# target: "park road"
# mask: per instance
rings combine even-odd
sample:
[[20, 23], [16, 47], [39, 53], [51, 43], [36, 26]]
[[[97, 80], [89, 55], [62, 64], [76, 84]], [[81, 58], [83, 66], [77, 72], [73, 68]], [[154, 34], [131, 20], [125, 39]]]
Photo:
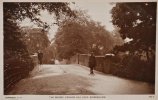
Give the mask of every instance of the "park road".
[[99, 95], [107, 95], [114, 94], [112, 95], [121, 94], [153, 94], [154, 92], [154, 85], [149, 83], [131, 80], [114, 76], [108, 74], [104, 74], [100, 72], [94, 71], [95, 75], [89, 75], [89, 68], [79, 65], [75, 64], [69, 65], [63, 65], [57, 64], [59, 65], [42, 65], [39, 67], [37, 67], [31, 72], [29, 77], [21, 80], [15, 86], [9, 93], [11, 95], [16, 95], [20, 94], [20, 95], [24, 94], [51, 95], [94, 95], [92, 94]]

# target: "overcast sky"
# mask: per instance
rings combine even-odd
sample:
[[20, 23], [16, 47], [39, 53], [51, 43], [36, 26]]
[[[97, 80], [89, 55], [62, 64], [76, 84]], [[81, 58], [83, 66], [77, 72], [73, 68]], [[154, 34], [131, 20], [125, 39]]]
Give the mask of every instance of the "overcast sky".
[[[86, 10], [87, 12], [93, 20], [100, 22], [101, 24], [105, 26], [105, 27], [108, 31], [112, 31], [114, 28], [111, 22], [111, 16], [110, 12], [113, 6], [116, 6], [113, 4], [112, 6], [110, 3], [101, 1], [77, 1], [79, 2], [75, 2], [75, 4], [71, 4], [70, 7], [73, 9], [77, 9]], [[41, 11], [41, 17], [39, 17], [43, 20], [42, 21], [48, 22], [46, 23], [50, 24], [52, 23], [54, 19], [52, 15], [50, 15], [47, 11], [43, 11], [42, 13]], [[49, 39], [52, 39], [54, 36], [56, 32], [58, 27], [55, 25], [53, 25], [49, 31]], [[21, 24], [21, 26], [33, 26], [35, 25], [28, 20], [30, 19], [25, 19]]]
[[84, 1], [80, 2], [79, 1], [75, 3], [75, 5], [70, 6], [75, 9], [77, 8], [78, 9], [87, 10], [88, 14], [90, 15], [93, 20], [101, 22], [102, 25], [105, 25], [107, 30], [112, 31], [114, 29], [112, 24], [111, 21], [112, 20], [111, 17], [111, 12], [110, 14], [111, 9], [116, 5], [113, 4], [112, 6], [110, 3], [101, 1], [93, 1], [89, 2], [91, 1], [87, 2], [89, 1], [85, 2], [86, 1], [82, 2]]

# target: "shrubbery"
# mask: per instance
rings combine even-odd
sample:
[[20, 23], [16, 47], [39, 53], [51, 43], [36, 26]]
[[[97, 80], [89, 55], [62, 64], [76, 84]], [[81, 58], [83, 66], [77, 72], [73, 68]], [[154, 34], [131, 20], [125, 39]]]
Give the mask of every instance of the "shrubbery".
[[123, 57], [122, 62], [121, 59], [117, 58], [121, 61], [120, 62], [116, 62], [112, 63], [111, 67], [112, 67], [111, 73], [118, 76], [129, 78], [142, 81], [146, 81], [154, 83], [155, 81], [155, 65], [153, 60], [153, 62], [149, 62], [141, 60], [137, 55], [127, 55]]

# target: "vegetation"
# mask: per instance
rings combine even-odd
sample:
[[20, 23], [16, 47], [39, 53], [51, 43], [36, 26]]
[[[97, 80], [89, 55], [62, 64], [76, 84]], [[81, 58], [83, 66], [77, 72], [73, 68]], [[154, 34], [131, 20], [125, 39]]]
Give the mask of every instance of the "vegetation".
[[138, 79], [138, 77], [142, 80], [147, 80], [153, 82], [155, 81], [155, 57], [156, 37], [156, 2], [152, 2], [148, 3], [144, 2], [142, 3], [116, 3], [116, 4], [115, 8], [114, 6], [111, 12], [112, 14], [112, 23], [116, 26], [120, 28], [119, 33], [120, 33], [122, 38], [124, 39], [129, 38], [133, 40], [129, 42], [128, 42], [121, 46], [116, 46], [113, 51], [117, 54], [120, 52], [124, 52], [130, 51], [128, 52], [130, 53], [123, 57], [122, 62], [119, 64], [123, 67], [120, 67], [117, 69], [119, 73], [120, 76], [126, 76], [135, 78], [134, 77]]
[[[156, 30], [156, 2], [130, 3], [116, 3], [115, 7], [111, 10], [112, 18], [112, 23], [116, 26], [114, 31], [112, 32], [107, 31], [104, 26], [97, 22], [93, 20], [88, 16], [86, 12], [82, 11], [72, 11], [69, 6], [69, 3], [61, 2], [46, 3], [42, 2], [23, 3], [13, 2], [3, 2], [3, 8], [4, 16], [3, 14], [4, 30], [4, 72], [5, 88], [9, 87], [9, 84], [15, 82], [10, 82], [10, 80], [14, 80], [18, 75], [18, 80], [28, 75], [29, 71], [33, 69], [34, 65], [30, 55], [36, 52], [40, 49], [44, 52], [44, 63], [50, 63], [51, 58], [65, 59], [69, 59], [73, 56], [79, 53], [83, 53], [87, 54], [93, 51], [97, 55], [104, 55], [112, 51], [117, 55], [113, 62], [111, 73], [116, 75], [123, 76], [130, 78], [154, 82], [155, 70], [155, 64]], [[54, 14], [56, 22], [52, 24], [57, 24], [59, 27], [57, 32], [53, 41], [49, 41], [47, 31], [51, 28], [48, 24], [40, 19], [40, 11], [47, 10], [50, 14]], [[26, 18], [29, 18], [34, 24], [38, 25], [39, 29], [31, 28], [22, 28], [18, 25], [18, 21], [22, 21]], [[122, 40], [128, 38], [133, 40], [126, 43]], [[123, 56], [119, 54], [123, 52]]]
[[[33, 64], [32, 60], [30, 57], [29, 52], [33, 52], [34, 51], [34, 47], [29, 47], [25, 37], [27, 35], [30, 37], [28, 38], [34, 39], [30, 41], [32, 42], [36, 42], [35, 38], [31, 38], [34, 35], [32, 34], [26, 34], [22, 31], [17, 23], [17, 21], [21, 21], [25, 19], [25, 18], [29, 18], [33, 22], [43, 29], [43, 31], [44, 31], [50, 28], [46, 22], [42, 22], [39, 18], [41, 9], [42, 10], [46, 10], [50, 13], [52, 13], [56, 15], [55, 17], [57, 21], [56, 25], [57, 24], [59, 24], [59, 20], [62, 15], [65, 16], [74, 16], [73, 12], [71, 10], [68, 5], [68, 3], [59, 3], [61, 2], [55, 3], [38, 3], [40, 2], [32, 3], [28, 2], [28, 3], [6, 2], [4, 2], [3, 4], [4, 20], [3, 18], [4, 26], [4, 72], [4, 77], [5, 89], [5, 93], [8, 88], [17, 81], [24, 77], [25, 76], [27, 76], [30, 70], [32, 70], [34, 65]], [[44, 35], [42, 36], [44, 40], [41, 39], [41, 40], [44, 44], [42, 45], [48, 46], [47, 43], [48, 43], [47, 36], [48, 35]], [[40, 34], [35, 34], [38, 36], [40, 36]], [[33, 43], [31, 44], [35, 44], [37, 43]]]
[[25, 43], [30, 54], [37, 53], [38, 51], [39, 50], [44, 51], [50, 44], [50, 42], [47, 35], [48, 34], [45, 30], [44, 32], [41, 28], [31, 28], [33, 29], [29, 28], [23, 28], [22, 31], [24, 39], [23, 40]]
[[[58, 56], [59, 58], [64, 59], [68, 59], [72, 56], [78, 53], [89, 53], [93, 51], [95, 54], [96, 55], [103, 55], [111, 50], [114, 46], [118, 44], [113, 41], [115, 40], [111, 33], [105, 29], [105, 27], [101, 25], [101, 24], [90, 19], [90, 17], [83, 11], [76, 11], [75, 14], [77, 17], [64, 20], [59, 27], [58, 31], [55, 38], [55, 42], [57, 46]], [[118, 41], [122, 41], [121, 39]]]
[[[129, 44], [131, 48], [132, 49], [128, 50], [132, 52], [137, 50], [139, 52], [145, 51], [148, 61], [150, 60], [149, 53], [149, 52], [153, 50], [155, 51], [156, 35], [156, 3], [154, 2], [147, 3], [143, 2], [145, 3], [117, 3], [115, 7], [112, 10], [112, 15], [113, 21], [112, 19], [113, 24], [120, 28], [120, 32], [121, 36], [123, 39], [127, 38], [131, 38], [134, 40], [129, 43]], [[127, 47], [126, 50], [128, 49]]]
[[[28, 53], [29, 51], [33, 52], [30, 50], [34, 48], [30, 47], [28, 47], [28, 42], [26, 41], [21, 41], [26, 39], [28, 38], [24, 38], [24, 32], [22, 32], [17, 24], [18, 19], [20, 21], [21, 21], [26, 18], [30, 18], [30, 19], [41, 27], [45, 30], [50, 27], [47, 24], [47, 23], [41, 21], [38, 17], [40, 15], [40, 11], [42, 10], [46, 10], [50, 12], [48, 13], [54, 13], [56, 16], [57, 22], [62, 14], [63, 15], [72, 16], [73, 14], [73, 13], [70, 8], [69, 9], [68, 3], [20, 3], [6, 2], [8, 3], [4, 3], [4, 41], [4, 57], [12, 57], [16, 55], [24, 55], [28, 57], [29, 56]], [[46, 41], [46, 44], [43, 45], [48, 46], [48, 40], [46, 35], [45, 33], [45, 37], [44, 41]], [[25, 36], [33, 37], [34, 34], [28, 33], [30, 34], [25, 34]], [[35, 42], [36, 40], [29, 39], [34, 42]], [[35, 34], [39, 36], [41, 35], [37, 34]], [[32, 36], [28, 36], [30, 35], [32, 35]], [[33, 43], [36, 44], [38, 43]], [[6, 58], [5, 60], [7, 60]]]

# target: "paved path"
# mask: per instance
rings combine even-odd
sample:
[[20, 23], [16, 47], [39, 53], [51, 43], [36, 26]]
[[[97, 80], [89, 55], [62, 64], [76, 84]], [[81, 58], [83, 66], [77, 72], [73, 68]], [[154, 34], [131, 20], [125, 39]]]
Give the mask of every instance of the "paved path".
[[35, 68], [29, 77], [18, 82], [15, 87], [9, 94], [29, 94], [48, 95], [54, 95], [52, 94], [58, 95], [62, 94], [63, 95], [76, 95], [78, 94], [83, 95], [83, 94], [87, 95], [96, 94], [100, 95], [104, 95], [115, 94], [113, 95], [120, 94], [152, 94], [154, 91], [154, 85], [143, 82], [130, 80], [109, 75], [100, 73], [96, 71], [95, 70], [95, 75], [89, 75], [89, 69], [86, 67], [78, 65], [43, 65], [39, 68]]

